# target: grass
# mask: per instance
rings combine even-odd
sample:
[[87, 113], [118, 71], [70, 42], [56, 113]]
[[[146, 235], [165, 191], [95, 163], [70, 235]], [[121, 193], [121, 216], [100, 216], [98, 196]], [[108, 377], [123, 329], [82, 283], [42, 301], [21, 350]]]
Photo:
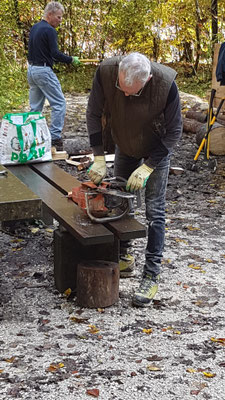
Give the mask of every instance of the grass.
[[[26, 74], [26, 69], [22, 70], [17, 64], [9, 66], [11, 68], [1, 66], [0, 73], [0, 84], [1, 88], [0, 99], [0, 117], [7, 113], [16, 112], [22, 112], [24, 107], [28, 105], [29, 88], [28, 86]], [[55, 69], [56, 73], [62, 85], [63, 92], [76, 93], [87, 93], [91, 88], [96, 66], [90, 65], [83, 65], [75, 68], [70, 65], [61, 65]], [[206, 98], [206, 95], [211, 86], [211, 72], [209, 66], [200, 66], [198, 76], [191, 76], [192, 71], [191, 67], [186, 64], [169, 64], [178, 72], [177, 83], [180, 90], [187, 93], [197, 95], [202, 98]]]

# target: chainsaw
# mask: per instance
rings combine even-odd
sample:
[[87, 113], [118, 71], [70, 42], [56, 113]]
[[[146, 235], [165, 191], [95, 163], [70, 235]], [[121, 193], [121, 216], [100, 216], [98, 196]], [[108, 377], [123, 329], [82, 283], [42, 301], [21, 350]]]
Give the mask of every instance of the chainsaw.
[[88, 216], [93, 222], [99, 223], [103, 223], [115, 221], [132, 212], [135, 198], [138, 208], [140, 205], [140, 193], [135, 194], [126, 192], [126, 180], [117, 176], [116, 178], [107, 179], [103, 181], [98, 185], [96, 185], [90, 181], [85, 181], [78, 187], [73, 188], [71, 192], [69, 192], [67, 197], [73, 200]]

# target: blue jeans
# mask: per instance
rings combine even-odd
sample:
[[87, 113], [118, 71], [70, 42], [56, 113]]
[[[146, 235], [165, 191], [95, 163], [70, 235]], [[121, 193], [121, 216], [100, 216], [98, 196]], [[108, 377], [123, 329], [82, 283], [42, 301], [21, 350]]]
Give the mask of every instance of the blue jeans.
[[66, 109], [66, 104], [59, 80], [51, 68], [46, 66], [29, 66], [27, 75], [29, 86], [30, 86], [29, 97], [31, 111], [37, 111], [42, 112], [42, 111], [46, 97], [49, 102], [52, 111], [51, 116], [51, 124], [49, 129], [51, 134], [52, 140], [59, 139], [61, 138], [61, 133], [64, 125], [64, 121]]
[[[150, 176], [147, 182], [145, 192], [146, 217], [148, 221], [148, 236], [145, 254], [145, 263], [143, 273], [143, 275], [150, 274], [154, 277], [160, 273], [161, 262], [164, 245], [165, 231], [165, 204], [166, 188], [167, 186], [170, 161], [169, 157], [165, 157], [158, 165]], [[128, 179], [130, 175], [137, 167], [141, 165], [142, 161], [122, 154], [116, 146], [114, 169], [114, 175], [123, 177], [123, 178]]]

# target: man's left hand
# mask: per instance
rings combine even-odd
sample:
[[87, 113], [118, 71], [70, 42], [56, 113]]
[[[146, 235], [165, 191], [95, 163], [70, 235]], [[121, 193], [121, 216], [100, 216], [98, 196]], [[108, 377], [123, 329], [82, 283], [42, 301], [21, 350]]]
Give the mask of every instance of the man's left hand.
[[149, 167], [145, 164], [143, 164], [135, 170], [133, 172], [130, 176], [127, 183], [126, 188], [127, 191], [133, 192], [137, 190], [143, 189], [146, 185], [147, 181], [149, 177], [153, 171], [153, 169]]
[[79, 58], [76, 56], [72, 56], [72, 60], [73, 58], [72, 63], [73, 65], [77, 66], [81, 64]]

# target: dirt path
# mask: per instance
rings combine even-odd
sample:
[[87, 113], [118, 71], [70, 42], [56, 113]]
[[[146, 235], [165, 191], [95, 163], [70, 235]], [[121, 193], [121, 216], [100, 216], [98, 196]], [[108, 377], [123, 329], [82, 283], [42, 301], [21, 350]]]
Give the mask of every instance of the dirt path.
[[[214, 175], [205, 168], [198, 173], [188, 171], [187, 166], [193, 159], [196, 149], [193, 134], [184, 134], [172, 157], [172, 166], [184, 167], [184, 172], [181, 176], [170, 175], [167, 198], [166, 241], [159, 293], [150, 309], [133, 308], [131, 304], [132, 291], [137, 287], [144, 261], [145, 239], [136, 239], [133, 244], [133, 250], [136, 257], [136, 277], [120, 281], [120, 299], [117, 305], [101, 310], [80, 309], [76, 304], [76, 298], [68, 300], [54, 289], [52, 242], [54, 226], [46, 227], [39, 221], [33, 224], [17, 226], [12, 232], [2, 230], [0, 240], [1, 278], [1, 319], [0, 342], [1, 347], [0, 366], [0, 399], [23, 399], [54, 400], [58, 398], [83, 400], [95, 396], [103, 400], [188, 400], [193, 398], [219, 400], [224, 399], [225, 371], [225, 313], [224, 309], [225, 293], [224, 267], [225, 263], [225, 215], [224, 210], [225, 188], [225, 157], [218, 157], [218, 168]], [[78, 111], [80, 115], [76, 128], [82, 133], [85, 129], [84, 107], [87, 96], [81, 96], [81, 100], [68, 96], [69, 108], [65, 129], [65, 138], [74, 137], [74, 119]], [[73, 167], [63, 164], [64, 168], [74, 175], [79, 176]], [[136, 216], [144, 223], [144, 208]], [[75, 322], [74, 317], [80, 318], [80, 323]]]

